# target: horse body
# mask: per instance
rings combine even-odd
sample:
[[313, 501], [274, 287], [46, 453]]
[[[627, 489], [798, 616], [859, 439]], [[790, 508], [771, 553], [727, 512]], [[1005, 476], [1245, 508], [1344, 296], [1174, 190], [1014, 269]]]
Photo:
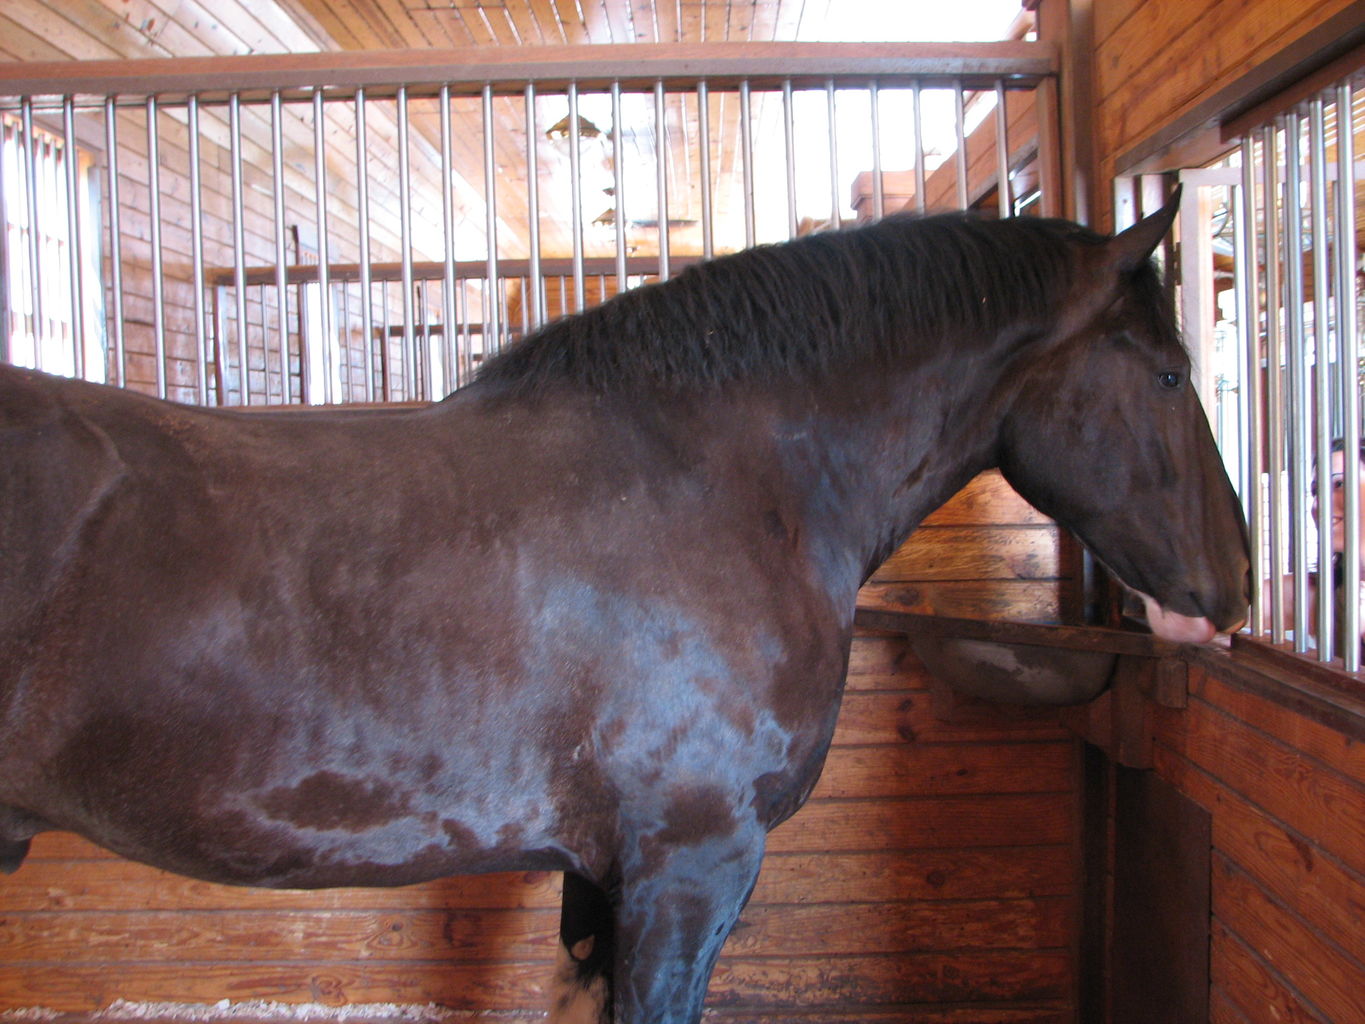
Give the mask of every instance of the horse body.
[[[1085, 285], [1103, 250], [1080, 254], [1064, 303], [950, 331], [910, 352], [793, 372], [824, 353], [787, 352], [781, 372], [732, 372], [704, 330], [706, 385], [663, 375], [618, 386], [587, 379], [603, 371], [582, 352], [581, 317], [505, 358], [473, 384], [431, 409], [344, 415], [231, 413], [189, 409], [0, 366], [0, 859], [17, 865], [30, 835], [48, 826], [75, 830], [127, 856], [216, 881], [275, 886], [396, 885], [463, 871], [562, 869], [602, 901], [596, 953], [577, 949], [578, 980], [610, 975], [618, 1022], [695, 1022], [714, 961], [755, 880], [767, 830], [797, 810], [816, 781], [834, 730], [860, 582], [927, 514], [979, 471], [997, 463], [1047, 512], [1081, 523], [1124, 570], [1126, 510], [1108, 505], [1092, 517], [1072, 480], [1058, 483], [1019, 435], [1054, 411], [1024, 385], [1090, 332], [1115, 291]], [[1240, 600], [1236, 512], [1221, 504], [1182, 551], [1153, 551], [1158, 569], [1135, 579], [1178, 622], [1232, 623]], [[1180, 452], [1157, 440], [1125, 481], [1163, 492], [1181, 475]], [[1189, 390], [1167, 404], [1212, 446]], [[650, 345], [651, 312], [633, 311], [624, 345]], [[1200, 470], [1195, 483], [1224, 501], [1229, 488]], [[1131, 243], [1143, 261], [1165, 226]], [[1178, 344], [1152, 365], [1163, 368], [1184, 358]]]

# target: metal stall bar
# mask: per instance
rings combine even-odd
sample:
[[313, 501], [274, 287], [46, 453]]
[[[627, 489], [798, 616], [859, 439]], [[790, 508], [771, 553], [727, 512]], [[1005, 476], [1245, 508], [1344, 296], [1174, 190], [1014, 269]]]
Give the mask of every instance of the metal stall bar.
[[154, 94], [146, 100], [149, 177], [149, 200], [152, 270], [154, 352], [155, 358], [156, 393], [161, 398], [167, 398], [167, 378], [161, 223], [158, 110], [158, 102]]
[[[361, 308], [360, 312], [363, 337], [364, 378], [365, 392], [368, 401], [375, 401], [374, 359], [375, 331], [373, 316], [373, 289], [370, 269], [371, 253], [369, 192], [367, 104], [366, 91], [362, 88], [355, 91], [355, 107], [356, 147], [355, 153]], [[449, 138], [448, 103], [443, 102], [445, 113], [443, 123], [443, 153], [448, 152]]]
[[628, 289], [627, 264], [627, 250], [625, 232], [626, 215], [624, 177], [624, 146], [621, 95], [621, 83], [613, 80], [611, 88], [614, 210], [613, 230], [614, 234], [616, 287], [618, 293]]
[[397, 89], [397, 129], [399, 172], [401, 295], [403, 351], [406, 386], [405, 398], [415, 399], [419, 397], [416, 360], [416, 342], [414, 330], [414, 287], [412, 263], [412, 227], [408, 92], [405, 86]]
[[879, 84], [874, 80], [869, 86], [869, 100], [871, 128], [873, 190], [873, 217], [880, 220], [885, 214], [885, 202], [881, 155], [880, 107], [879, 102]]
[[1346, 529], [1344, 542], [1342, 587], [1349, 598], [1344, 604], [1342, 635], [1352, 639], [1342, 647], [1344, 669], [1352, 672], [1361, 670], [1360, 643], [1353, 639], [1361, 636], [1360, 581], [1360, 459], [1351, 455], [1360, 451], [1360, 386], [1356, 368], [1360, 366], [1359, 326], [1357, 314], [1358, 289], [1354, 243], [1356, 237], [1355, 192], [1355, 150], [1353, 126], [1354, 88], [1349, 78], [1336, 87], [1336, 111], [1337, 177], [1335, 195], [1336, 278], [1335, 283], [1336, 319], [1339, 344], [1338, 358], [1341, 369], [1341, 411], [1344, 454], [1344, 514]]
[[1301, 173], [1301, 119], [1296, 111], [1284, 116], [1285, 154], [1285, 188], [1284, 217], [1287, 363], [1289, 372], [1288, 398], [1290, 515], [1292, 527], [1291, 561], [1294, 591], [1294, 647], [1301, 654], [1309, 650], [1310, 576], [1306, 539], [1309, 535], [1311, 498], [1309, 469], [1311, 425], [1304, 302]]
[[914, 129], [914, 141], [915, 155], [914, 159], [916, 208], [918, 213], [922, 215], [926, 212], [927, 202], [927, 173], [925, 165], [925, 153], [923, 133], [922, 89], [920, 80], [916, 77], [912, 86], [912, 98]]
[[[14, 311], [11, 307], [10, 298], [10, 289], [7, 283], [0, 283], [0, 361], [7, 364], [13, 362], [13, 354], [11, 350], [11, 337], [14, 330]], [[3, 122], [0, 122], [0, 222], [8, 224], [6, 189], [4, 167], [4, 154], [6, 147], [7, 129]], [[13, 273], [14, 259], [9, 243], [7, 227], [0, 226], [0, 267], [5, 267], [9, 273]]]
[[[333, 367], [333, 352], [334, 346], [329, 273], [330, 258], [325, 141], [325, 113], [323, 91], [316, 88], [312, 94], [317, 243], [319, 270], [318, 292], [320, 337], [317, 342], [321, 347], [321, 367], [324, 377], [322, 391], [325, 401], [330, 404], [336, 400]], [[246, 370], [244, 362], [244, 382]]]
[[195, 324], [195, 346], [197, 370], [198, 402], [208, 405], [208, 345], [205, 327], [205, 283], [203, 249], [203, 208], [202, 201], [200, 112], [198, 95], [191, 95], [187, 102], [187, 121], [189, 148], [191, 223], [191, 252], [193, 284], [193, 305]]
[[540, 211], [538, 181], [538, 134], [536, 110], [536, 85], [529, 82], [524, 89], [525, 105], [525, 118], [528, 219], [528, 241], [531, 270], [528, 282], [529, 298], [523, 292], [523, 310], [529, 318], [524, 324], [523, 331], [541, 325], [545, 316], [545, 306], [543, 282], [540, 267]]
[[1241, 183], [1232, 193], [1237, 206], [1235, 221], [1235, 270], [1238, 276], [1236, 291], [1240, 302], [1237, 317], [1240, 350], [1244, 355], [1243, 371], [1244, 378], [1239, 402], [1243, 444], [1247, 456], [1243, 462], [1241, 488], [1251, 556], [1251, 592], [1250, 621], [1253, 633], [1263, 632], [1265, 625], [1265, 581], [1270, 578], [1264, 555], [1265, 536], [1261, 511], [1265, 493], [1262, 483], [1265, 424], [1261, 414], [1264, 388], [1262, 383], [1257, 260], [1258, 229], [1254, 140], [1248, 136], [1241, 143]]
[[453, 159], [452, 155], [451, 94], [449, 84], [443, 84], [439, 94], [440, 151], [441, 159], [441, 185], [444, 267], [442, 298], [443, 317], [442, 338], [446, 375], [443, 386], [447, 392], [464, 382], [459, 366], [458, 309], [455, 245], [456, 230], [454, 201], [452, 193]]
[[836, 106], [836, 88], [834, 79], [828, 78], [825, 85], [828, 125], [828, 145], [830, 185], [830, 229], [839, 229], [842, 220], [839, 187]]
[[38, 173], [38, 145], [34, 129], [31, 97], [24, 97], [21, 103], [21, 121], [22, 125], [26, 200], [28, 216], [28, 231], [30, 302], [34, 343], [34, 367], [44, 369], [43, 342], [47, 334], [43, 315], [41, 242], [39, 230]]
[[485, 84], [482, 90], [482, 112], [487, 254], [486, 252], [486, 274], [482, 302], [485, 331], [483, 337], [483, 350], [485, 357], [497, 352], [501, 347], [502, 332], [500, 314], [495, 289], [498, 278], [498, 243], [496, 187], [494, 149], [493, 93], [491, 85]]
[[713, 195], [709, 84], [703, 79], [697, 85], [700, 173], [700, 194], [702, 229], [702, 251], [704, 258], [710, 259], [714, 254]]
[[1283, 333], [1281, 329], [1281, 294], [1279, 209], [1281, 190], [1278, 163], [1278, 128], [1269, 124], [1262, 131], [1263, 217], [1265, 237], [1265, 297], [1268, 433], [1266, 448], [1270, 486], [1268, 517], [1271, 592], [1271, 636], [1274, 643], [1284, 643], [1286, 636], [1286, 622], [1291, 611], [1286, 608], [1283, 580], [1287, 568], [1286, 547], [1286, 514], [1283, 488], [1285, 471], [1285, 451]]
[[665, 94], [664, 81], [656, 80], [653, 91], [654, 103], [656, 167], [656, 188], [657, 192], [659, 249], [658, 257], [660, 280], [668, 280], [670, 276], [669, 211], [667, 179], [667, 140]]
[[62, 101], [63, 141], [66, 194], [68, 243], [67, 247], [74, 376], [85, 379], [84, 280], [82, 258], [84, 250], [78, 189], [79, 173], [74, 124], [74, 101], [68, 94]]
[[[583, 265], [583, 205], [580, 142], [578, 89], [576, 82], [570, 82], [568, 86], [570, 180], [571, 202], [570, 218], [573, 271], [572, 277], [574, 296], [573, 312], [583, 311], [586, 304]], [[561, 284], [561, 300], [565, 294]]]
[[[274, 280], [276, 293], [280, 357], [281, 401], [288, 404], [292, 397], [289, 368], [288, 294], [286, 269], [287, 261], [286, 245], [283, 117], [281, 93], [276, 89], [270, 96], [274, 219]], [[301, 340], [303, 311], [299, 309], [300, 327], [299, 334]], [[301, 364], [304, 354], [300, 343]], [[301, 381], [304, 372], [301, 366]]]
[[116, 109], [114, 97], [110, 95], [104, 99], [105, 135], [108, 162], [107, 173], [107, 189], [109, 209], [110, 251], [110, 290], [112, 302], [111, 320], [114, 343], [114, 383], [120, 387], [126, 386], [126, 356], [123, 317], [123, 289], [120, 200]]
[[[1331, 448], [1335, 405], [1333, 390], [1329, 316], [1329, 281], [1327, 233], [1327, 169], [1323, 102], [1319, 95], [1309, 105], [1309, 147], [1308, 158], [1314, 299], [1312, 332], [1313, 378], [1312, 399], [1314, 415], [1312, 436], [1314, 472], [1312, 483], [1321, 510], [1330, 510], [1332, 502]], [[1318, 595], [1326, 593], [1333, 560], [1331, 513], [1319, 511], [1317, 532], [1319, 579]], [[1321, 599], [1317, 602], [1316, 629], [1319, 658], [1329, 660], [1335, 656], [1334, 601]]]
[[753, 134], [751, 93], [750, 82], [746, 79], [741, 81], [739, 95], [741, 132], [740, 143], [740, 155], [742, 174], [742, 195], [745, 247], [753, 247], [756, 239], [753, 153]]
[[242, 177], [240, 103], [239, 95], [235, 93], [229, 97], [229, 132], [233, 249], [233, 257], [236, 274], [234, 286], [239, 370], [239, 397], [241, 405], [250, 405], [249, 345], [246, 306], [244, 218], [244, 199]]
[[783, 79], [782, 87], [787, 203], [788, 237], [793, 239], [797, 234], [799, 224], [798, 215], [793, 90], [791, 78]]

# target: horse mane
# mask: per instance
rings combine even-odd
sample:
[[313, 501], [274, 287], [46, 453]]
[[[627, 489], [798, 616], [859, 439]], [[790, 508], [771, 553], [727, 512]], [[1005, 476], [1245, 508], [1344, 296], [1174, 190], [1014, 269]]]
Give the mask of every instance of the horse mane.
[[525, 394], [564, 384], [598, 390], [638, 386], [683, 390], [743, 381], [816, 378], [856, 358], [891, 362], [967, 336], [989, 339], [1015, 324], [1039, 326], [1069, 283], [1069, 243], [1097, 244], [1103, 238], [1068, 221], [1033, 218], [986, 220], [967, 212], [926, 216], [896, 215], [867, 226], [809, 235], [784, 243], [765, 245], [690, 266], [674, 279], [625, 291], [597, 307], [548, 323], [484, 364], [477, 380]]

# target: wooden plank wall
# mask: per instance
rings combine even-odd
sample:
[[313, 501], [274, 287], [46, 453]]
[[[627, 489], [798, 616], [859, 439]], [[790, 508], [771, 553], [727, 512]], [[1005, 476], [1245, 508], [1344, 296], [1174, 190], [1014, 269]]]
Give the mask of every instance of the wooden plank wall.
[[1210, 1020], [1219, 1024], [1280, 1024], [1285, 1021], [1337, 1024], [1365, 1019], [1365, 927], [1365, 690], [1339, 704], [1349, 709], [1330, 722], [1312, 712], [1291, 686], [1225, 659], [1206, 658], [1192, 668], [1189, 706], [1184, 709], [1154, 709], [1153, 770], [1212, 815], [1212, 895]]
[[1093, 169], [1096, 224], [1104, 230], [1112, 226], [1112, 184], [1117, 159], [1126, 151], [1235, 82], [1237, 78], [1353, 4], [1349, 0], [1131, 0], [1093, 0], [1095, 49], [1093, 63], [1095, 95], [1094, 128], [1097, 167]]
[[[1022, 711], [943, 701], [902, 638], [862, 634], [855, 639], [847, 694], [826, 772], [806, 808], [774, 832], [758, 888], [721, 960], [711, 990], [711, 1019], [737, 1024], [778, 1019], [843, 1024], [1061, 1024], [1072, 1021], [1078, 881], [1076, 846], [1077, 742], [1050, 711]], [[441, 1004], [449, 1018], [520, 1019], [544, 1008], [557, 934], [558, 876], [531, 874], [456, 879], [402, 889], [308, 893], [237, 890], [188, 881], [115, 858], [69, 835], [40, 836], [29, 863], [0, 882], [0, 1021], [44, 1008], [77, 1018], [122, 999], [142, 1013], [184, 1005], [262, 1000], [322, 1011], [340, 1006]], [[864, 592], [867, 603], [964, 614], [984, 610], [1052, 617], [1064, 588], [1055, 530], [989, 473], [944, 507]]]

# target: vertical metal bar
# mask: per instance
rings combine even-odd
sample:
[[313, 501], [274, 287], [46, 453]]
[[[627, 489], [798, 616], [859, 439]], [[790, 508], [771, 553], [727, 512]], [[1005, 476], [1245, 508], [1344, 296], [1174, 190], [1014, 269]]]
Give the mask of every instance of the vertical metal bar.
[[914, 156], [916, 208], [921, 215], [926, 212], [927, 202], [927, 174], [925, 166], [925, 154], [923, 134], [923, 120], [921, 83], [917, 78], [913, 84], [912, 97], [914, 128], [914, 136], [915, 158]]
[[418, 387], [415, 395], [429, 401], [434, 395], [435, 384], [431, 356], [429, 312], [428, 279], [422, 278], [416, 282], [417, 310], [417, 326], [416, 335], [420, 342], [415, 366], [418, 372]]
[[470, 310], [468, 280], [460, 279], [459, 286], [461, 307], [464, 311], [464, 318], [460, 326], [459, 359], [459, 383], [464, 384], [471, 379], [473, 371], [473, 316]]
[[392, 401], [394, 396], [394, 385], [391, 361], [390, 326], [391, 322], [389, 297], [390, 291], [390, 282], [384, 281], [381, 287], [381, 311], [382, 327], [379, 335], [381, 383], [382, 401]]
[[[486, 327], [483, 339], [483, 349], [485, 356], [495, 353], [500, 348], [501, 328], [495, 293], [498, 277], [498, 251], [494, 146], [494, 127], [491, 85], [484, 85], [482, 92], [482, 112], [487, 253], [486, 258], [486, 277], [482, 305]], [[618, 136], [621, 130], [618, 99], [616, 110], [617, 115], [613, 127]], [[618, 222], [619, 218], [620, 197], [618, 192]], [[619, 176], [620, 160], [617, 164]]]
[[869, 86], [869, 97], [871, 129], [873, 188], [872, 196], [873, 202], [873, 218], [880, 219], [885, 215], [885, 202], [881, 155], [881, 125], [879, 95], [879, 83], [873, 81]]
[[225, 286], [215, 285], [211, 304], [213, 360], [213, 378], [216, 405], [225, 406], [227, 402], [226, 367], [227, 360], [226, 351], [226, 317], [224, 293]]
[[839, 185], [838, 152], [836, 106], [836, 91], [834, 79], [826, 79], [825, 87], [828, 125], [828, 145], [831, 211], [829, 228], [837, 230], [841, 226], [842, 218]]
[[573, 82], [568, 84], [570, 163], [570, 180], [572, 201], [571, 216], [572, 266], [574, 311], [582, 311], [585, 306], [585, 292], [583, 258], [583, 208], [578, 95], [577, 84]]
[[698, 81], [697, 91], [700, 168], [700, 201], [701, 205], [702, 257], [709, 260], [714, 254], [714, 245], [712, 161], [709, 107], [709, 87], [706, 80]]
[[82, 260], [84, 250], [79, 199], [79, 161], [74, 130], [74, 100], [68, 95], [62, 101], [64, 163], [66, 187], [68, 244], [68, 269], [70, 293], [74, 376], [85, 379], [84, 278]]
[[15, 330], [15, 311], [11, 308], [9, 280], [11, 276], [17, 280], [20, 275], [14, 271], [14, 255], [9, 244], [9, 225], [12, 219], [9, 214], [9, 201], [6, 195], [5, 151], [8, 147], [9, 127], [0, 120], [0, 268], [2, 268], [0, 283], [0, 363], [8, 364], [14, 361], [10, 340]]
[[246, 308], [244, 221], [244, 200], [242, 174], [240, 107], [239, 95], [234, 93], [229, 96], [229, 134], [234, 266], [234, 283], [238, 349], [240, 401], [242, 405], [251, 405], [248, 326]]
[[613, 81], [611, 88], [614, 204], [614, 222], [616, 287], [618, 293], [626, 291], [628, 287], [626, 256], [627, 252], [625, 228], [626, 218], [624, 179], [624, 146], [620, 81]]
[[444, 268], [442, 295], [443, 322], [442, 327], [442, 343], [445, 374], [443, 386], [447, 392], [454, 389], [458, 376], [456, 365], [457, 341], [456, 337], [457, 309], [456, 303], [455, 212], [452, 191], [453, 172], [450, 87], [442, 84], [439, 96], [440, 111], [439, 115], [441, 158], [441, 194], [442, 204]]
[[1281, 186], [1279, 181], [1277, 128], [1274, 124], [1264, 127], [1262, 135], [1263, 177], [1263, 214], [1265, 235], [1267, 370], [1267, 408], [1269, 413], [1267, 459], [1270, 486], [1269, 507], [1269, 545], [1272, 587], [1271, 598], [1271, 636], [1274, 643], [1284, 643], [1289, 612], [1285, 605], [1284, 579], [1287, 569], [1285, 545], [1286, 515], [1284, 496], [1285, 470], [1285, 423], [1283, 331], [1281, 322], [1280, 223]]
[[416, 355], [413, 314], [414, 292], [412, 250], [412, 195], [409, 144], [409, 131], [410, 125], [407, 86], [400, 86], [397, 91], [399, 181], [400, 229], [400, 274], [402, 285], [403, 344], [407, 386], [406, 397], [413, 398], [417, 396]]
[[1002, 219], [1013, 215], [1013, 204], [1010, 182], [1010, 159], [1008, 133], [1007, 100], [1007, 93], [1004, 80], [999, 78], [996, 83], [996, 112], [997, 183], [999, 214]]
[[114, 343], [115, 383], [120, 387], [126, 386], [126, 357], [123, 318], [123, 292], [120, 201], [116, 109], [114, 97], [105, 97], [105, 131], [108, 166], [107, 173], [107, 186], [109, 206], [110, 246], [110, 289], [112, 301], [111, 315]]
[[790, 78], [782, 82], [783, 116], [785, 157], [788, 238], [795, 238], [799, 229], [798, 215], [793, 87]]
[[956, 145], [955, 162], [957, 197], [958, 209], [966, 209], [968, 204], [966, 135], [965, 128], [965, 99], [963, 83], [959, 80], [954, 83], [954, 118]]
[[[272, 170], [273, 177], [275, 273], [280, 359], [281, 401], [288, 404], [292, 397], [289, 368], [289, 339], [285, 199], [283, 120], [281, 93], [277, 90], [271, 93]], [[302, 350], [302, 330], [300, 329], [300, 348], [301, 364], [306, 357]]]
[[203, 243], [203, 224], [199, 103], [197, 95], [191, 95], [187, 102], [187, 122], [189, 149], [191, 224], [191, 245], [197, 381], [200, 404], [208, 405], [208, 354], [205, 324], [205, 285]]
[[1343, 558], [1343, 585], [1347, 598], [1344, 605], [1342, 635], [1349, 638], [1341, 653], [1346, 671], [1361, 670], [1361, 613], [1359, 596], [1361, 588], [1360, 467], [1360, 353], [1357, 310], [1358, 284], [1356, 271], [1355, 150], [1353, 124], [1353, 84], [1349, 78], [1336, 87], [1337, 167], [1335, 234], [1337, 240], [1335, 298], [1340, 349], [1338, 355], [1342, 376], [1341, 405], [1344, 454], [1344, 516], [1346, 525]]
[[146, 101], [149, 174], [148, 178], [152, 269], [154, 351], [156, 366], [156, 385], [158, 397], [167, 398], [167, 380], [161, 226], [158, 111], [156, 96], [149, 96]]
[[743, 206], [746, 248], [754, 246], [756, 240], [753, 156], [753, 132], [750, 82], [746, 79], [741, 81], [739, 94], [741, 127], [740, 153], [742, 172]]
[[[369, 401], [375, 401], [374, 358], [373, 286], [371, 264], [370, 229], [370, 214], [368, 188], [368, 150], [367, 101], [364, 88], [358, 88], [355, 95], [356, 150], [355, 154], [359, 237], [359, 269], [363, 339], [365, 393]], [[443, 153], [448, 152], [449, 123], [447, 110], [443, 124]], [[448, 170], [443, 175], [448, 186], [450, 176]]]
[[39, 369], [44, 368], [43, 341], [47, 334], [43, 310], [42, 287], [42, 260], [38, 208], [38, 146], [33, 123], [31, 98], [25, 97], [21, 101], [21, 117], [23, 132], [23, 147], [28, 221], [32, 330], [34, 341], [34, 366]]
[[253, 292], [256, 296], [259, 309], [259, 325], [262, 344], [263, 362], [263, 382], [262, 403], [267, 405], [271, 402], [269, 344], [269, 312], [267, 300], [268, 285], [258, 284], [253, 286]]
[[1301, 120], [1297, 111], [1284, 115], [1285, 149], [1285, 180], [1284, 225], [1287, 345], [1289, 378], [1290, 508], [1293, 535], [1292, 556], [1295, 606], [1294, 610], [1295, 650], [1303, 654], [1309, 650], [1309, 630], [1310, 586], [1307, 542], [1310, 521], [1309, 466], [1310, 413], [1304, 303], [1301, 174]]
[[664, 83], [659, 79], [654, 86], [656, 175], [659, 251], [658, 255], [660, 279], [666, 281], [671, 275], [670, 264], [669, 212], [667, 181], [667, 169], [668, 149]]
[[1309, 172], [1313, 293], [1313, 434], [1316, 493], [1321, 504], [1317, 530], [1319, 578], [1316, 624], [1319, 658], [1329, 660], [1335, 656], [1334, 602], [1328, 598], [1333, 554], [1331, 518], [1332, 498], [1331, 445], [1333, 437], [1332, 416], [1334, 405], [1331, 372], [1329, 288], [1327, 213], [1327, 177], [1324, 110], [1322, 98], [1318, 95], [1309, 104]]
[[536, 110], [536, 88], [533, 82], [525, 86], [525, 128], [527, 143], [526, 156], [527, 166], [528, 230], [530, 269], [529, 287], [530, 295], [529, 325], [533, 328], [541, 324], [545, 316], [545, 305], [540, 252], [540, 213], [538, 193], [538, 132]]
[[320, 340], [324, 381], [323, 392], [326, 403], [330, 404], [336, 401], [334, 378], [334, 362], [337, 345], [333, 332], [330, 284], [330, 258], [326, 167], [324, 98], [322, 89], [316, 87], [312, 93], [318, 260], [318, 295], [321, 336]]
[[1243, 380], [1240, 397], [1243, 449], [1246, 455], [1243, 467], [1242, 493], [1251, 557], [1251, 591], [1250, 622], [1253, 635], [1264, 632], [1265, 581], [1270, 578], [1264, 559], [1263, 489], [1262, 484], [1265, 425], [1262, 413], [1263, 387], [1257, 263], [1257, 214], [1254, 142], [1249, 135], [1241, 142], [1241, 184], [1233, 193], [1237, 203], [1235, 225], [1239, 344], [1244, 357]]

